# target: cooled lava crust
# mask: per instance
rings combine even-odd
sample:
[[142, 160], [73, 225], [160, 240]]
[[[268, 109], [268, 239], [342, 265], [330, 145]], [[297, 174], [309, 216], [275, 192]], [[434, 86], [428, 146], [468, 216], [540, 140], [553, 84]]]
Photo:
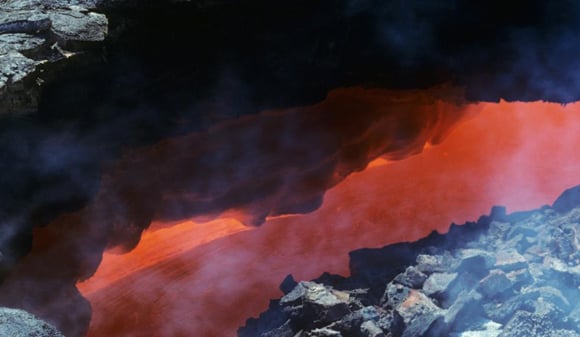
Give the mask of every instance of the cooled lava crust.
[[506, 214], [504, 207], [493, 207], [490, 216], [482, 216], [478, 221], [452, 227], [448, 233], [443, 235], [435, 233], [416, 242], [395, 244], [379, 249], [362, 249], [351, 253], [351, 277], [324, 274], [316, 280], [296, 283], [290, 274], [280, 286], [286, 295], [280, 299], [271, 301], [270, 308], [257, 319], [249, 319], [245, 327], [239, 329], [238, 337], [398, 337], [475, 336], [508, 337], [567, 337], [580, 336], [580, 226], [580, 186], [565, 191], [551, 207], [547, 206], [531, 211]]

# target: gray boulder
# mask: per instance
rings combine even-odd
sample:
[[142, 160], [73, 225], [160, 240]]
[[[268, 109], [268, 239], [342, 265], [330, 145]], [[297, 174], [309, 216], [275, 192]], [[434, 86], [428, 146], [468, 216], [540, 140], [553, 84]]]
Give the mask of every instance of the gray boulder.
[[[455, 248], [430, 246], [417, 253], [416, 264], [399, 267], [400, 273], [387, 279], [385, 288], [368, 291], [366, 283], [346, 283], [346, 294], [358, 293], [350, 287], [355, 284], [369, 296], [375, 296], [375, 300], [369, 300], [370, 305], [359, 306], [351, 299], [345, 302], [352, 312], [323, 327], [340, 333], [344, 336], [387, 337], [580, 337], [580, 265], [569, 255], [578, 253], [578, 234], [580, 230], [580, 208], [561, 214], [547, 207], [536, 211], [503, 217], [510, 222], [491, 221], [487, 231], [482, 231], [480, 236]], [[317, 285], [327, 289], [318, 291], [316, 296], [309, 295], [309, 283], [301, 283], [285, 297], [287, 304], [302, 308], [308, 301], [325, 303], [326, 308], [338, 305], [342, 300], [330, 286]], [[320, 323], [324, 316], [304, 315], [307, 311], [302, 309], [303, 316]], [[303, 322], [297, 331], [308, 325]]]
[[424, 282], [422, 290], [426, 295], [439, 300], [443, 307], [447, 307], [449, 302], [453, 302], [454, 301], [459, 289], [462, 285], [458, 278], [458, 273], [434, 273], [429, 276], [429, 278]]
[[329, 288], [315, 282], [310, 282], [302, 281], [292, 291], [282, 298], [280, 302], [282, 306], [289, 307], [291, 311], [296, 311], [296, 314], [306, 317], [316, 326], [324, 326], [338, 320], [351, 312], [349, 305], [351, 297], [348, 293]]
[[411, 266], [406, 269], [404, 273], [400, 274], [395, 277], [394, 282], [398, 283], [411, 288], [417, 289], [421, 287], [427, 278], [427, 275], [422, 272], [415, 266]]
[[495, 267], [502, 270], [506, 272], [512, 271], [520, 269], [527, 267], [527, 261], [517, 250], [512, 248], [513, 249], [507, 249], [499, 251], [496, 255], [496, 260]]
[[512, 283], [503, 271], [499, 269], [494, 269], [485, 277], [480, 281], [479, 286], [479, 290], [485, 297], [491, 298], [511, 288], [512, 287]]
[[405, 337], [420, 336], [424, 334], [436, 320], [443, 316], [444, 311], [433, 302], [433, 300], [420, 291], [412, 289], [396, 283], [389, 283], [386, 288], [382, 303], [384, 308], [394, 308], [396, 313], [401, 316], [404, 323], [404, 330], [402, 336]]

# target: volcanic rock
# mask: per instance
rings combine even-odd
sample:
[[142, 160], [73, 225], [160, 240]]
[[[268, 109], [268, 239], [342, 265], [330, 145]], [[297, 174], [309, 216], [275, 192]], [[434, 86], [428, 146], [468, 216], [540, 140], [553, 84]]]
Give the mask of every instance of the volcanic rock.
[[54, 68], [56, 64], [75, 55], [75, 52], [86, 48], [87, 43], [103, 42], [108, 32], [108, 20], [105, 15], [93, 11], [96, 7], [96, 3], [89, 1], [61, 0], [54, 1], [38, 0], [9, 0], [0, 6], [0, 114], [22, 114], [36, 111], [41, 87], [50, 76], [51, 72], [46, 70]]
[[461, 272], [467, 272], [480, 275], [484, 275], [488, 273], [490, 268], [493, 267], [496, 262], [495, 256], [490, 252], [480, 249], [462, 249], [456, 254], [459, 261], [458, 265], [454, 270]]
[[427, 278], [427, 276], [415, 267], [413, 266], [407, 268], [403, 274], [400, 274], [395, 277], [394, 282], [398, 283], [405, 286], [416, 289], [421, 287]]
[[[523, 289], [521, 293], [529, 298], [538, 299], [554, 304], [564, 312], [569, 312], [571, 308], [568, 300], [561, 290], [551, 286], [542, 286], [538, 287], [528, 287], [525, 289]], [[576, 296], [578, 294], [570, 294]]]
[[521, 255], [519, 254], [517, 250], [512, 248], [513, 249], [508, 249], [499, 251], [496, 255], [496, 259], [495, 268], [501, 269], [502, 271], [507, 272], [512, 271], [517, 269], [521, 269], [526, 267], [527, 263], [526, 259]]
[[[442, 317], [439, 317], [429, 328], [425, 336], [440, 336], [449, 334], [452, 331], [462, 331], [479, 326], [479, 322], [485, 320], [482, 314], [481, 302], [482, 296], [481, 294], [474, 290], [464, 290], [459, 295], [456, 301], [448, 309], [444, 311]], [[470, 317], [469, 321], [462, 319], [462, 317]]]
[[530, 312], [534, 312], [534, 306], [533, 302], [529, 297], [521, 295], [517, 295], [502, 301], [490, 301], [482, 305], [486, 317], [487, 317], [494, 322], [504, 325], [517, 311], [522, 310]]
[[443, 311], [433, 301], [433, 300], [418, 290], [408, 288], [399, 284], [389, 283], [385, 292], [383, 307], [392, 307], [403, 319], [405, 326], [402, 336], [406, 337], [419, 336], [426, 332], [432, 323], [442, 315]]
[[512, 287], [512, 283], [508, 278], [505, 273], [501, 270], [496, 269], [491, 271], [489, 275], [482, 279], [479, 284], [479, 290], [484, 296], [492, 298], [496, 295], [501, 293], [511, 288]]
[[340, 332], [327, 328], [321, 328], [319, 329], [314, 329], [308, 332], [306, 332], [305, 337], [342, 337], [342, 335]]
[[[566, 212], [544, 207], [538, 210], [503, 216], [504, 221], [483, 216], [478, 223], [456, 227], [446, 235], [433, 235], [404, 247], [399, 245], [393, 250], [387, 247], [375, 251], [363, 249], [357, 258], [361, 265], [352, 266], [350, 278], [324, 277], [333, 283], [332, 287], [323, 283], [301, 282], [280, 302], [293, 309], [287, 311], [294, 332], [303, 331], [307, 334], [375, 337], [388, 336], [436, 337], [441, 336], [466, 337], [533, 337], [580, 336], [580, 276], [578, 263], [569, 257], [578, 254], [578, 238], [576, 234], [580, 229], [580, 208], [566, 208]], [[391, 263], [383, 268], [400, 271], [397, 275], [372, 271], [380, 265], [365, 263], [364, 254], [368, 254], [376, 261], [380, 261], [378, 253], [407, 252], [407, 257], [398, 259], [407, 265], [396, 265], [392, 259], [384, 258]], [[357, 293], [357, 289], [367, 295], [380, 297], [364, 307], [352, 296], [337, 295]], [[260, 336], [265, 332], [255, 329], [253, 323], [239, 330], [239, 337]], [[381, 279], [384, 285], [383, 295], [378, 295], [376, 289]], [[312, 308], [306, 311], [306, 303]], [[378, 279], [369, 279], [374, 274]]]
[[298, 284], [294, 278], [294, 277], [290, 274], [286, 276], [286, 277], [280, 285], [280, 290], [285, 294], [287, 294], [293, 290]]
[[492, 321], [484, 321], [480, 326], [473, 330], [469, 330], [457, 333], [453, 333], [449, 334], [449, 337], [497, 337], [501, 332], [501, 325]]
[[285, 323], [278, 327], [274, 328], [274, 329], [263, 334], [262, 335], [261, 337], [293, 337], [294, 333], [291, 328], [290, 324], [290, 320], [287, 320]]
[[366, 321], [361, 324], [361, 328], [360, 329], [363, 336], [368, 337], [385, 337], [383, 330], [376, 326], [374, 322], [372, 321]]
[[527, 267], [523, 269], [515, 270], [508, 273], [506, 275], [512, 284], [513, 289], [519, 289], [522, 285], [532, 281], [532, 277]]
[[578, 303], [577, 303], [575, 307], [565, 319], [566, 322], [568, 323], [572, 326], [580, 326], [580, 302]]
[[419, 254], [416, 259], [417, 265], [417, 269], [425, 273], [443, 272], [448, 271], [451, 267], [453, 262], [451, 257], [447, 255], [435, 255]]
[[538, 315], [524, 311], [518, 311], [513, 317], [505, 326], [499, 337], [516, 337], [539, 336], [550, 336], [554, 329], [552, 323]]
[[33, 315], [22, 310], [6, 308], [0, 308], [0, 336], [21, 337], [64, 337], [58, 330], [51, 325], [37, 318]]
[[424, 293], [429, 296], [436, 297], [450, 297], [451, 288], [451, 284], [457, 279], [458, 273], [432, 273], [429, 277], [425, 282], [422, 288]]
[[557, 199], [553, 204], [552, 207], [556, 212], [564, 213], [569, 211], [580, 206], [580, 186], [575, 186], [564, 191]]
[[344, 292], [333, 290], [314, 282], [300, 282], [293, 290], [281, 299], [280, 303], [293, 311], [299, 310], [304, 313], [302, 314], [312, 320], [312, 325], [318, 327], [322, 327], [338, 320], [349, 313], [352, 306], [349, 294]]
[[[146, 50], [156, 50], [147, 56], [151, 61], [133, 65], [135, 59], [142, 60], [145, 53], [140, 53], [141, 48], [131, 49], [138, 57], [128, 57], [124, 53], [117, 60], [127, 58], [127, 67], [120, 67], [122, 74], [113, 77], [119, 81], [110, 81], [111, 77], [106, 76], [89, 86], [83, 82], [73, 81], [75, 85], [63, 85], [64, 89], [55, 90], [53, 94], [46, 94], [43, 101], [45, 105], [58, 96], [75, 97], [75, 91], [70, 92], [72, 87], [80, 87], [79, 92], [89, 92], [93, 89], [107, 97], [111, 93], [101, 88], [110, 84], [115, 94], [119, 94], [111, 105], [118, 106], [130, 106], [127, 110], [109, 110], [110, 106], [105, 104], [94, 108], [97, 113], [86, 113], [87, 119], [78, 125], [89, 125], [102, 118], [101, 112], [113, 111], [112, 115], [118, 115], [130, 122], [126, 124], [138, 125], [141, 134], [156, 134], [147, 127], [141, 128], [142, 121], [147, 126], [151, 123], [156, 123], [157, 116], [133, 118], [124, 114], [129, 110], [135, 109], [141, 115], [142, 108], [152, 101], [145, 103], [141, 99], [165, 85], [150, 86], [152, 82], [176, 85], [166, 90], [164, 95], [157, 96], [154, 101], [165, 109], [172, 109], [168, 105], [175, 104], [175, 110], [181, 111], [185, 107], [197, 106], [198, 101], [189, 101], [177, 103], [179, 97], [189, 97], [193, 93], [205, 98], [204, 88], [210, 91], [221, 89], [209, 84], [202, 78], [209, 78], [213, 81], [217, 76], [212, 72], [206, 73], [203, 69], [222, 69], [223, 64], [207, 60], [221, 59], [225, 55], [224, 63], [235, 72], [248, 73], [248, 77], [242, 76], [238, 82], [249, 87], [239, 96], [259, 97], [252, 104], [241, 102], [242, 110], [255, 111], [274, 106], [288, 106], [295, 102], [295, 97], [301, 97], [300, 105], [319, 101], [331, 88], [358, 85], [373, 85], [411, 87], [422, 87], [455, 77], [460, 78], [460, 83], [478, 83], [487, 81], [469, 81], [478, 77], [474, 75], [442, 75], [455, 73], [467, 69], [483, 69], [482, 65], [498, 64], [492, 75], [488, 76], [489, 68], [484, 71], [484, 78], [491, 78], [489, 87], [502, 89], [492, 94], [482, 93], [480, 97], [497, 100], [501, 97], [505, 98], [507, 89], [494, 83], [508, 83], [503, 72], [507, 69], [531, 69], [532, 67], [509, 63], [499, 65], [496, 61], [515, 59], [504, 56], [518, 54], [520, 50], [531, 50], [539, 53], [538, 60], [550, 60], [549, 64], [570, 65], [569, 68], [560, 68], [555, 73], [550, 65], [547, 69], [543, 61], [534, 68], [547, 77], [546, 81], [536, 81], [539, 73], [527, 76], [514, 75], [517, 85], [524, 94], [524, 99], [537, 98], [557, 99], [569, 101], [578, 96], [571, 96], [570, 91], [577, 95], [574, 90], [561, 90], [565, 88], [574, 88], [575, 76], [561, 76], [567, 74], [572, 74], [576, 64], [574, 57], [554, 60], [551, 54], [545, 54], [544, 51], [558, 50], [559, 44], [520, 45], [510, 39], [519, 34], [512, 34], [516, 29], [510, 25], [506, 26], [504, 17], [510, 17], [517, 13], [506, 8], [498, 18], [491, 16], [491, 23], [482, 26], [499, 28], [490, 30], [488, 39], [480, 39], [464, 38], [481, 33], [479, 24], [473, 25], [470, 19], [464, 20], [464, 11], [453, 12], [453, 0], [450, 6], [423, 6], [421, 1], [411, 1], [410, 13], [425, 13], [419, 17], [452, 18], [442, 23], [427, 21], [429, 36], [433, 36], [434, 40], [420, 41], [417, 46], [433, 44], [433, 55], [428, 55], [420, 50], [415, 50], [411, 53], [420, 52], [427, 58], [419, 64], [406, 64], [411, 59], [405, 49], [409, 46], [404, 42], [401, 50], [401, 41], [416, 41], [414, 28], [409, 32], [404, 29], [404, 33], [412, 33], [402, 40], [397, 33], [394, 40], [381, 38], [385, 32], [391, 32], [394, 27], [391, 25], [399, 15], [398, 10], [391, 11], [389, 7], [380, 6], [379, 10], [369, 9], [366, 3], [361, 6], [353, 5], [354, 1], [343, 1], [328, 6], [324, 4], [313, 10], [311, 16], [306, 16], [300, 20], [300, 29], [295, 29], [298, 21], [293, 18], [287, 23], [281, 22], [276, 15], [271, 15], [273, 25], [267, 20], [249, 20], [255, 22], [265, 21], [266, 30], [256, 29], [257, 34], [246, 40], [238, 41], [237, 28], [248, 15], [238, 15], [243, 19], [220, 28], [225, 32], [207, 37], [208, 45], [198, 41], [206, 38], [206, 30], [191, 29], [190, 22], [204, 20], [188, 17], [191, 12], [187, 12], [181, 16], [165, 16], [172, 19], [171, 25], [159, 19], [159, 15], [152, 15], [151, 10], [142, 16], [154, 17], [144, 24], [149, 34], [141, 34], [139, 39], [131, 39], [134, 44], [150, 44], [154, 46]], [[101, 41], [108, 33], [108, 22], [104, 15], [95, 11], [100, 3], [107, 3], [112, 6], [116, 3], [132, 3], [136, 8], [139, 1], [123, 0], [118, 1], [108, 0], [101, 1], [95, 0], [60, 0], [54, 1], [40, 0], [3, 0], [0, 12], [0, 31], [3, 41], [0, 54], [0, 114], [23, 113], [35, 110], [39, 100], [40, 89], [49, 78], [52, 65], [67, 63], [69, 59], [78, 59], [85, 46]], [[29, 206], [28, 195], [17, 194], [13, 199], [18, 202], [2, 210], [14, 208], [14, 213], [20, 215], [19, 202], [25, 202], [25, 210], [29, 207], [34, 210], [32, 215], [26, 214], [22, 217], [24, 222], [30, 215], [31, 221], [19, 228], [22, 232], [7, 247], [18, 246], [12, 258], [16, 259], [26, 252], [32, 226], [45, 224], [53, 215], [45, 215], [45, 209], [56, 209], [54, 204], [65, 203], [61, 200], [49, 200], [37, 211], [35, 207]], [[561, 36], [578, 36], [570, 26], [577, 27], [558, 15], [553, 16], [557, 18], [557, 33], [552, 33], [552, 27], [548, 30], [518, 24], [516, 32], [530, 30], [534, 33], [529, 41], [533, 41], [537, 38], [543, 41], [559, 41]], [[389, 270], [369, 274], [368, 284], [363, 284], [364, 280], [359, 277], [352, 284], [359, 284], [367, 290], [369, 295], [381, 294], [386, 283], [391, 281], [391, 274], [397, 274], [408, 266], [402, 263], [396, 268], [384, 268]], [[126, 232], [139, 233], [149, 221], [150, 215], [141, 211], [149, 209], [149, 203], [156, 203], [156, 197], [152, 197], [147, 203], [133, 207], [134, 198], [125, 205], [130, 209], [119, 213], [132, 215], [134, 213], [140, 216], [136, 219], [130, 219], [139, 224], [136, 229], [132, 226]], [[50, 182], [23, 175], [16, 175], [25, 182], [17, 186], [10, 184], [6, 190], [28, 190], [28, 185], [52, 184], [60, 187], [65, 186], [59, 178], [50, 177]], [[78, 180], [83, 181], [83, 191], [80, 195], [67, 196], [66, 206], [75, 209], [92, 197], [92, 187], [84, 186], [87, 178], [81, 173]], [[564, 235], [553, 240], [556, 257], [566, 262], [577, 261], [577, 258], [568, 259], [564, 254], [571, 249], [570, 240]], [[164, 63], [170, 63], [177, 58], [182, 60], [176, 64], [192, 67], [183, 72], [181, 67], [176, 67], [183, 76], [175, 76], [175, 69], [167, 71], [162, 66], [159, 72], [148, 73], [159, 58]], [[86, 108], [87, 102], [101, 101], [100, 94], [88, 94], [89, 99], [79, 101], [84, 103], [77, 107], [76, 100], [65, 100], [54, 110], [64, 106], [71, 107], [74, 115], [78, 108]], [[417, 273], [399, 277], [399, 281], [412, 288], [419, 288], [423, 276]], [[536, 242], [531, 241], [524, 235], [517, 234], [512, 239], [517, 240], [517, 249], [521, 253], [531, 247], [536, 247]], [[466, 259], [461, 267], [462, 271], [480, 277], [484, 276], [485, 269], [479, 270], [479, 266]], [[514, 217], [505, 216], [505, 209], [495, 208], [490, 216], [504, 225]], [[550, 8], [530, 4], [517, 9], [524, 12], [528, 8], [534, 8], [531, 12], [546, 13]], [[89, 160], [79, 171], [87, 170], [97, 172], [101, 171], [100, 165]], [[185, 47], [176, 49], [177, 45], [190, 45], [180, 40], [193, 41], [195, 53], [188, 54]], [[219, 3], [235, 1], [205, 1], [199, 0], [192, 3], [205, 7]], [[82, 272], [73, 271], [70, 280], [86, 278], [91, 272]], [[124, 244], [123, 240], [109, 237], [100, 241], [109, 241], [112, 247]], [[70, 132], [74, 134], [82, 134], [85, 129], [76, 127], [76, 123], [71, 122]], [[301, 204], [301, 208], [293, 205], [280, 208], [285, 211], [299, 209], [303, 210], [313, 210]], [[129, 146], [131, 142], [137, 142], [132, 136], [117, 141], [126, 143], [122, 147]], [[478, 8], [463, 4], [467, 12], [483, 13]], [[529, 272], [535, 279], [539, 279], [551, 273]], [[57, 170], [58, 174], [69, 171], [77, 173], [76, 168], [65, 167]], [[481, 50], [485, 50], [487, 56], [481, 58], [465, 57], [465, 55], [479, 55]], [[81, 147], [81, 151], [71, 151], [75, 153], [86, 153], [88, 157], [93, 157], [94, 153]], [[543, 15], [540, 24], [548, 26], [553, 24], [554, 19], [545, 20]], [[454, 28], [465, 20], [468, 31]], [[96, 140], [99, 151], [110, 144], [100, 144], [101, 137]], [[258, 216], [250, 223], [259, 223], [268, 212], [263, 212], [264, 216]], [[313, 86], [294, 91], [294, 99], [290, 99], [294, 87], [303, 88], [306, 84]], [[138, 241], [138, 237], [128, 241], [127, 250]], [[208, 20], [209, 31], [220, 26]], [[497, 48], [493, 45], [497, 40], [508, 41]], [[79, 265], [92, 265], [99, 262], [79, 261]], [[215, 44], [221, 47], [210, 51], [206, 46]], [[260, 83], [264, 87], [273, 88], [272, 91], [260, 89], [256, 82]], [[575, 49], [577, 44], [566, 41], [565, 48], [571, 46]], [[183, 115], [173, 116], [168, 118], [183, 121]], [[137, 194], [130, 188], [126, 188], [122, 193]], [[104, 123], [107, 135], [112, 128], [108, 123]], [[205, 62], [198, 62], [193, 54], [200, 55]], [[116, 127], [124, 134], [131, 135], [125, 128]], [[389, 275], [388, 279], [379, 281], [377, 276]], [[328, 16], [329, 8], [336, 8], [336, 12]], [[266, 69], [258, 75], [254, 70], [258, 68]], [[496, 38], [499, 34], [505, 34], [506, 40]], [[289, 27], [288, 31], [278, 31], [279, 27]], [[476, 92], [482, 89], [477, 86], [469, 92]], [[130, 90], [115, 90], [120, 87], [130, 87]], [[72, 148], [76, 149], [76, 141], [70, 141]], [[424, 68], [432, 68], [426, 74], [422, 74]], [[419, 271], [427, 276], [428, 272], [417, 267]], [[224, 91], [235, 91], [227, 85]], [[33, 190], [30, 195], [43, 195]], [[173, 77], [179, 77], [176, 81], [166, 81]], [[195, 30], [202, 31], [198, 36], [193, 34]], [[554, 79], [563, 80], [554, 86]], [[29, 135], [17, 132], [24, 139]], [[136, 70], [127, 70], [127, 77], [124, 71], [134, 66]], [[236, 109], [232, 109], [234, 116], [240, 112]], [[299, 66], [290, 64], [293, 58]], [[63, 145], [66, 154], [71, 149]], [[143, 190], [153, 190], [156, 186], [148, 187]], [[272, 11], [263, 10], [269, 17]], [[575, 55], [572, 52], [555, 54]], [[237, 87], [238, 83], [236, 78], [232, 86]], [[267, 55], [263, 58], [254, 57], [261, 54]], [[144, 88], [140, 87], [140, 83], [148, 83]], [[515, 95], [512, 93], [506, 97], [513, 99]], [[70, 246], [84, 246], [84, 244], [70, 244]], [[171, 56], [165, 58], [158, 57], [163, 54]], [[69, 129], [68, 123], [64, 121], [65, 129]], [[111, 145], [114, 154], [118, 148]], [[405, 79], [404, 83], [398, 84], [399, 79]], [[185, 88], [180, 91], [174, 90], [176, 87]], [[112, 54], [102, 54], [102, 59]], [[25, 171], [16, 166], [15, 171]], [[467, 41], [470, 48], [463, 48]], [[277, 31], [273, 34], [263, 34], [271, 31]], [[446, 37], [440, 41], [436, 36]], [[10, 174], [6, 181], [13, 180]], [[532, 22], [536, 21], [536, 16], [532, 16]], [[151, 112], [143, 111], [143, 115], [147, 115]], [[446, 268], [438, 272], [449, 272]], [[281, 50], [277, 53], [270, 53], [274, 50]], [[59, 133], [54, 139], [61, 139]], [[470, 270], [474, 265], [478, 270]], [[490, 13], [500, 12], [491, 9]], [[244, 52], [253, 49], [257, 52]], [[273, 99], [263, 97], [282, 97]], [[378, 74], [372, 78], [369, 74]], [[237, 49], [236, 44], [243, 46]], [[72, 256], [80, 255], [71, 252]], [[223, 39], [228, 41], [222, 45]], [[263, 49], [255, 48], [263, 45]], [[472, 276], [464, 278], [468, 281]], [[230, 82], [227, 77], [224, 82]], [[100, 180], [94, 177], [92, 181]], [[99, 250], [94, 255], [100, 255]], [[415, 257], [415, 251], [410, 256]], [[223, 97], [217, 96], [218, 101]], [[129, 91], [136, 92], [130, 95]], [[573, 273], [566, 272], [574, 277]], [[259, 3], [268, 1], [255, 1]], [[475, 31], [470, 28], [475, 26]], [[541, 83], [539, 88], [536, 83]], [[234, 99], [236, 106], [238, 101]], [[35, 162], [33, 168], [37, 168]], [[277, 2], [274, 7], [279, 6]], [[563, 11], [570, 13], [574, 11]], [[271, 43], [265, 41], [276, 41]]]

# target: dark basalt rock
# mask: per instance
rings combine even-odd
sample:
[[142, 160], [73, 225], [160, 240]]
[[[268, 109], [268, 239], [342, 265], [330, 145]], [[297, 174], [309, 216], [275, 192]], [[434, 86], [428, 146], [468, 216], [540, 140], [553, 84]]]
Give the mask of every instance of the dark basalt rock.
[[48, 18], [44, 18], [39, 20], [19, 20], [15, 21], [7, 22], [0, 24], [0, 34], [19, 33], [33, 34], [37, 34], [46, 31], [50, 29], [52, 25], [52, 21]]
[[568, 189], [563, 192], [552, 205], [553, 209], [558, 212], [563, 213], [567, 212], [579, 206], [580, 204], [580, 185]]
[[[392, 245], [381, 249], [366, 249], [352, 253], [351, 277], [345, 278], [326, 276], [315, 282], [301, 282], [281, 300], [281, 305], [291, 308], [274, 309], [286, 314], [283, 324], [267, 331], [256, 329], [256, 320], [250, 319], [247, 326], [239, 329], [239, 337], [264, 336], [276, 329], [292, 328], [293, 336], [436, 337], [440, 336], [533, 337], [580, 336], [580, 305], [580, 266], [572, 257], [576, 256], [580, 247], [576, 234], [579, 229], [580, 207], [556, 212], [549, 206], [538, 210], [520, 213], [514, 216], [495, 211], [488, 217], [482, 217], [478, 222], [455, 227], [452, 233], [444, 235], [433, 234], [426, 238], [413, 243]], [[343, 296], [340, 301], [335, 294], [355, 294], [357, 290], [375, 298], [362, 308], [355, 296]], [[533, 238], [525, 247], [516, 243], [523, 238]], [[305, 310], [306, 304], [318, 306], [318, 310]], [[309, 295], [309, 289], [316, 289], [316, 296]], [[333, 280], [331, 287], [323, 280]]]
[[489, 298], [493, 298], [498, 295], [511, 288], [512, 286], [511, 282], [503, 271], [495, 269], [491, 271], [488, 275], [479, 282], [479, 286], [478, 290], [485, 296]]
[[407, 268], [403, 274], [400, 274], [395, 277], [394, 282], [398, 283], [405, 286], [412, 288], [419, 288], [427, 280], [428, 276], [420, 271], [416, 267], [412, 266]]
[[291, 275], [287, 275], [283, 282], [280, 285], [280, 290], [285, 294], [287, 294], [293, 290], [298, 284], [295, 280], [293, 276], [290, 274]]
[[533, 300], [529, 296], [525, 296], [520, 294], [520, 295], [513, 296], [505, 300], [499, 301], [493, 300], [483, 304], [483, 308], [486, 316], [490, 318], [491, 320], [500, 324], [505, 324], [516, 312], [521, 310], [530, 312], [534, 311], [534, 305]]
[[433, 300], [418, 290], [409, 288], [395, 283], [388, 283], [382, 302], [383, 308], [393, 308], [398, 315], [402, 317], [404, 329], [401, 336], [410, 337], [423, 335], [437, 319], [443, 315], [443, 310], [436, 305]]
[[32, 114], [37, 110], [42, 88], [45, 82], [51, 80], [60, 63], [70, 62], [69, 58], [78, 58], [79, 51], [86, 51], [88, 44], [103, 42], [108, 32], [108, 21], [105, 15], [95, 12], [95, 3], [88, 1], [60, 0], [55, 1], [37, 0], [28, 0], [24, 1], [12, 0], [4, 3], [0, 9], [0, 117], [4, 118], [13, 115]]

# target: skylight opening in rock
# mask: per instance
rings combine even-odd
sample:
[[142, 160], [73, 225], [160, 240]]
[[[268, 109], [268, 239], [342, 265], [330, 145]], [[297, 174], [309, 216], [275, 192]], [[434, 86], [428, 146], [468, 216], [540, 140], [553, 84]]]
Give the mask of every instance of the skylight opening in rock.
[[[288, 273], [300, 281], [315, 278], [323, 271], [348, 276], [348, 252], [365, 247], [379, 247], [397, 242], [418, 240], [433, 231], [447, 232], [449, 224], [475, 220], [496, 204], [505, 205], [510, 213], [552, 203], [565, 188], [577, 184], [580, 160], [575, 147], [580, 143], [580, 105], [576, 103], [565, 105], [541, 102], [525, 103], [473, 103], [478, 113], [460, 124], [437, 145], [423, 147], [422, 153], [400, 160], [375, 159], [364, 171], [352, 174], [327, 192], [319, 209], [303, 215], [271, 217], [262, 226], [250, 231], [225, 235], [203, 245], [193, 246], [188, 251], [172, 255], [165, 261], [106, 286], [106, 277], [99, 280], [99, 272], [86, 283], [103, 282], [100, 291], [87, 294], [95, 310], [89, 336], [99, 336], [105, 334], [139, 332], [144, 324], [163, 337], [165, 326], [180, 317], [192, 324], [180, 322], [175, 328], [179, 331], [198, 331], [205, 336], [234, 336], [236, 329], [244, 324], [244, 320], [264, 310], [270, 298], [280, 297], [278, 286]], [[126, 321], [124, 305], [118, 306], [119, 300], [128, 303], [138, 302], [145, 309], [135, 312], [134, 323]], [[172, 268], [180, 269], [180, 278], [170, 278]], [[153, 305], [157, 308], [154, 318], [147, 312]], [[190, 228], [186, 235], [197, 236], [196, 228]], [[106, 268], [122, 270], [123, 264]], [[138, 254], [139, 248], [127, 255]]]

